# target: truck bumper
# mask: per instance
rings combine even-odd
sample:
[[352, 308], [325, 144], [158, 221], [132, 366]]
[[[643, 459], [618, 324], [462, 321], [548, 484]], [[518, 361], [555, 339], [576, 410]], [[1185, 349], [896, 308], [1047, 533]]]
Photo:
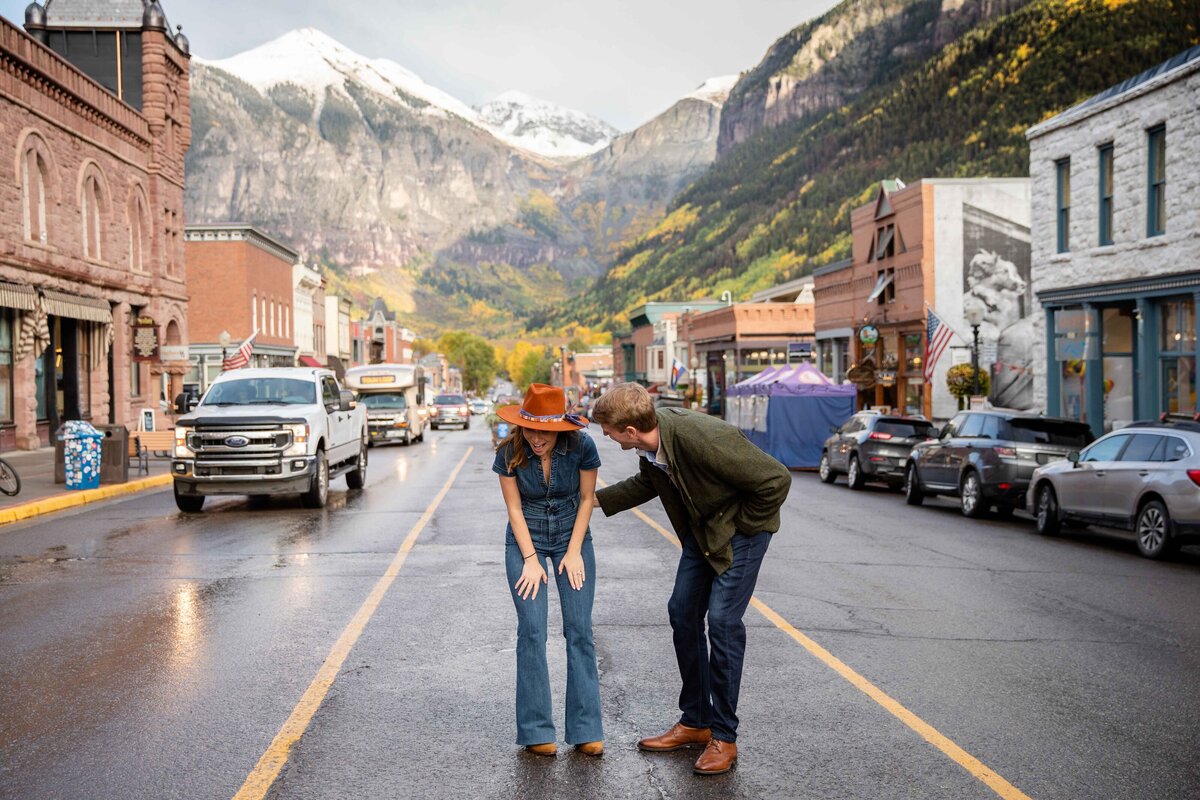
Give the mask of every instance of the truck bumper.
[[315, 457], [290, 457], [283, 460], [279, 475], [250, 474], [243, 475], [214, 474], [223, 471], [219, 469], [201, 467], [198, 474], [194, 459], [176, 459], [172, 462], [175, 490], [179, 495], [275, 495], [303, 493], [309, 489], [314, 471]]

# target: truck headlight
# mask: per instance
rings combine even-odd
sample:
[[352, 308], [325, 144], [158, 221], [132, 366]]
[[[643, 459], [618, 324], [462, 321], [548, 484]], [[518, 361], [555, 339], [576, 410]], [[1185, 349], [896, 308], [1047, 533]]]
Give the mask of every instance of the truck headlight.
[[307, 455], [307, 444], [309, 436], [309, 426], [303, 423], [301, 424], [290, 424], [285, 426], [292, 436], [292, 443], [284, 453], [285, 456], [302, 456]]
[[194, 457], [194, 453], [188, 446], [188, 437], [192, 432], [192, 428], [176, 426], [175, 430], [175, 439], [174, 456], [177, 458], [190, 458]]

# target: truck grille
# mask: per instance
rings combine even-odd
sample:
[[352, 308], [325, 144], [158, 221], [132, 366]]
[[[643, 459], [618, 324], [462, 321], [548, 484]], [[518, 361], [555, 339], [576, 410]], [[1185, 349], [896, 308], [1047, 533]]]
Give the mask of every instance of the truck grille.
[[225, 428], [214, 426], [198, 427], [188, 438], [188, 447], [196, 454], [195, 469], [198, 475], [220, 476], [277, 475], [281, 472], [283, 453], [292, 443], [292, 432], [277, 426], [241, 426]]

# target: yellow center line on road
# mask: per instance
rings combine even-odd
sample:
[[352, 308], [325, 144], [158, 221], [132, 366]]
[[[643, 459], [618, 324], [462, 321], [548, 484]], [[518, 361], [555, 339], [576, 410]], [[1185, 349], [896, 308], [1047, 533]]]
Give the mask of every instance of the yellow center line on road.
[[420, 534], [452, 486], [474, 448], [469, 447], [439, 492], [410, 531], [387, 569], [341, 634], [320, 669], [295, 708], [234, 797], [234, 800], [262, 800], [288, 760], [291, 748], [299, 741], [332, 685], [343, 663], [396, 577]]
[[[873, 700], [1005, 800], [1031, 800], [1028, 796], [864, 677], [816, 642], [794, 627], [784, 618], [755, 596], [751, 600], [751, 605], [769, 621], [846, 680]], [[678, 537], [635, 507], [632, 513], [674, 545], [677, 549], [681, 547]], [[597, 483], [602, 487], [608, 484], [598, 478]]]

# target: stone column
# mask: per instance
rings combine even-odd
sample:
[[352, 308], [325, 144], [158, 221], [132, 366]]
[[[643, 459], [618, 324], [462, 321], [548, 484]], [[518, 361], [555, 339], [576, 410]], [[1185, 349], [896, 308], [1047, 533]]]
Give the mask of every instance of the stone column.
[[37, 431], [36, 374], [35, 358], [31, 352], [14, 364], [13, 384], [14, 388], [13, 409], [16, 447], [21, 450], [34, 450], [40, 447]]

